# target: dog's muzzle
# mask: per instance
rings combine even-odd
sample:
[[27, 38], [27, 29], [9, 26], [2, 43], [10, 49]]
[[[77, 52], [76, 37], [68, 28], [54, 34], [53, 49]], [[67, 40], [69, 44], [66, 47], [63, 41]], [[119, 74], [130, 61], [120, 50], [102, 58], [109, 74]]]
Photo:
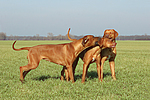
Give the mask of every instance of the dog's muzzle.
[[115, 48], [117, 44], [118, 43], [113, 43], [111, 46], [111, 48]]

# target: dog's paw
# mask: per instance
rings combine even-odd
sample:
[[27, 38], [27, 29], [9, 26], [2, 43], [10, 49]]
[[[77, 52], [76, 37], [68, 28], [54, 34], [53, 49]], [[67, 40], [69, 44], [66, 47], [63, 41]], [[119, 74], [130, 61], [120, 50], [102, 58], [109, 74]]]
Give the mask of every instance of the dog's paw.
[[19, 80], [24, 84], [26, 82], [22, 79]]

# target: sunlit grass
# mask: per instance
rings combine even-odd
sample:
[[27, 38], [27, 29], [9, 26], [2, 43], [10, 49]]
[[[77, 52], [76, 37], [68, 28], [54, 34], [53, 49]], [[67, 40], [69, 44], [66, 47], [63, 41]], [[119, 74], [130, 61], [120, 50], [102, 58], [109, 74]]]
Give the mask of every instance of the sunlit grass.
[[[25, 78], [26, 81], [23, 85], [19, 80], [20, 74], [19, 67], [28, 64], [27, 55], [27, 51], [15, 51], [11, 48], [13, 41], [0, 41], [0, 95], [0, 99], [15, 99], [13, 100], [20, 99], [24, 100], [31, 99], [99, 99], [97, 100], [104, 99], [115, 99], [113, 100], [120, 99], [143, 99], [147, 100], [150, 99], [149, 91], [150, 87], [150, 58], [150, 41], [117, 41], [117, 55], [115, 65], [116, 63], [115, 69], [117, 81], [112, 80], [108, 61], [105, 62], [104, 67], [104, 78], [103, 82], [99, 82], [97, 77], [96, 64], [91, 64], [88, 73], [89, 78], [87, 80], [83, 85], [81, 82], [82, 73], [83, 69], [83, 62], [80, 60], [76, 69], [75, 77], [76, 81], [74, 84], [64, 81], [60, 81], [60, 74], [62, 66], [55, 64], [42, 60], [39, 65], [37, 69], [31, 71]], [[71, 41], [17, 41], [15, 47], [18, 48], [26, 46], [33, 46], [43, 44], [52, 44], [67, 43]]]

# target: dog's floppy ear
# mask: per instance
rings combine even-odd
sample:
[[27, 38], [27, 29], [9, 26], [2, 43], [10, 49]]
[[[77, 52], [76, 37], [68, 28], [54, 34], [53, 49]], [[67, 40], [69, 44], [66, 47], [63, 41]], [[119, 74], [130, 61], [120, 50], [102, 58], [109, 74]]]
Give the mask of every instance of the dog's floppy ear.
[[113, 29], [114, 33], [114, 36], [115, 38], [118, 37], [118, 32], [114, 30]]
[[86, 35], [83, 39], [82, 44], [85, 48], [85, 45], [89, 40], [87, 36]]

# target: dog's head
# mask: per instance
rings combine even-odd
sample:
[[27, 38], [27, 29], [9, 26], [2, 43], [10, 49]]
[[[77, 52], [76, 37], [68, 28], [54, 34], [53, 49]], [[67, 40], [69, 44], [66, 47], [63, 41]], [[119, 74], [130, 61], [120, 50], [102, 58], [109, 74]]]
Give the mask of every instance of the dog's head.
[[[98, 37], [94, 37], [93, 35], [85, 35], [87, 36], [82, 37], [84, 38], [78, 39], [82, 41], [83, 48], [84, 47], [88, 47], [98, 45]], [[73, 39], [69, 36], [70, 28], [69, 28], [67, 36], [68, 36], [69, 40], [73, 41], [77, 41], [77, 39]]]
[[83, 47], [86, 47], [98, 45], [98, 38], [93, 36], [94, 35], [87, 35], [83, 37], [82, 43]]
[[100, 39], [98, 43], [101, 49], [103, 46], [104, 48], [107, 47], [111, 48], [115, 48], [117, 43], [108, 38], [104, 38], [104, 37]]
[[104, 33], [103, 37], [111, 39], [113, 39], [113, 40], [118, 37], [118, 32], [113, 29], [106, 29], [104, 32]]

